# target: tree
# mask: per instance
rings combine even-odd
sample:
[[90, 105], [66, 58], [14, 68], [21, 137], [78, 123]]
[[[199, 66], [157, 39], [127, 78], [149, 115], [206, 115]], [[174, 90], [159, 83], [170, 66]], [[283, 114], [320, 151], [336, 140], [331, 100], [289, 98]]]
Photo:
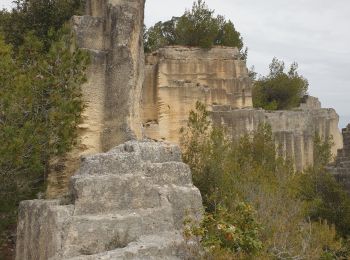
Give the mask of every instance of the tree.
[[184, 15], [180, 17], [177, 25], [176, 30], [178, 37], [178, 43], [182, 45], [195, 46], [199, 46], [205, 48], [210, 48], [214, 43], [220, 29], [217, 20], [213, 15], [214, 11], [209, 9], [203, 0], [199, 0], [193, 3], [192, 10], [190, 11], [186, 11]]
[[144, 45], [145, 51], [146, 52], [151, 52], [155, 51], [160, 48], [165, 46], [170, 45], [176, 44], [177, 39], [176, 30], [176, 24], [178, 20], [177, 16], [172, 18], [172, 19], [163, 23], [161, 22], [156, 23], [155, 25], [151, 27], [147, 30], [145, 30], [144, 37], [145, 47]]
[[0, 19], [0, 30], [4, 33], [6, 42], [12, 44], [16, 49], [23, 44], [25, 35], [31, 31], [38, 39], [44, 43], [45, 50], [48, 51], [50, 47], [51, 42], [58, 40], [59, 36], [55, 33], [74, 15], [79, 13], [84, 3], [84, 0], [17, 0], [15, 1], [16, 6], [10, 13], [4, 12], [2, 21]]
[[220, 23], [220, 26], [219, 33], [216, 40], [216, 45], [220, 45], [224, 46], [235, 47], [239, 48], [240, 50], [243, 48], [243, 44], [242, 39], [239, 32], [237, 32], [232, 21], [231, 20], [227, 21], [224, 20], [224, 18], [220, 19], [218, 15], [218, 19], [224, 21]]
[[297, 63], [292, 64], [288, 72], [285, 72], [285, 66], [284, 62], [274, 58], [270, 66], [270, 74], [255, 81], [253, 88], [253, 101], [254, 107], [267, 109], [268, 110], [277, 110], [290, 109], [299, 106], [304, 95], [306, 95], [308, 88], [308, 81], [304, 77], [299, 75], [297, 71], [298, 67]]
[[88, 63], [88, 55], [81, 50], [72, 50], [72, 38], [68, 29], [63, 29], [60, 34], [60, 39], [52, 43], [48, 52], [44, 51], [46, 45], [33, 34], [28, 34], [24, 37], [24, 41], [15, 55], [12, 46], [4, 43], [4, 37], [0, 36], [0, 168], [0, 232], [2, 233], [15, 223], [18, 204], [21, 200], [34, 198], [38, 192], [45, 190], [46, 181], [48, 173], [50, 160], [55, 156], [65, 155], [71, 149], [75, 142], [77, 134], [77, 127], [83, 107], [80, 86], [85, 80], [85, 69]]
[[236, 47], [240, 50], [243, 48], [243, 41], [239, 32], [237, 32], [232, 22], [225, 19], [225, 17], [219, 15], [217, 16], [214, 15], [214, 10], [209, 9], [204, 0], [197, 0], [193, 5], [191, 10], [186, 10], [184, 14], [180, 17], [174, 17], [170, 20], [165, 22], [159, 22], [148, 29], [145, 33], [145, 52], [151, 52], [168, 45], [177, 45], [198, 46], [204, 48], [210, 48], [214, 45], [218, 45]]

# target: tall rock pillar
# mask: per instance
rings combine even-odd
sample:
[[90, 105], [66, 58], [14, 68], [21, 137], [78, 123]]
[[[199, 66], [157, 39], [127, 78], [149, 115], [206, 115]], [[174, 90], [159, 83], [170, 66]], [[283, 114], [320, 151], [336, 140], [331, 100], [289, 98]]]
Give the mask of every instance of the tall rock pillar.
[[92, 56], [91, 72], [88, 81], [82, 88], [87, 105], [84, 115], [84, 126], [85, 132], [82, 136], [82, 144], [87, 144], [85, 153], [106, 151], [113, 147], [130, 139], [141, 137], [140, 106], [144, 66], [143, 41], [142, 35], [144, 20], [144, 0], [88, 0], [86, 4], [86, 11], [87, 15], [73, 18], [74, 29], [76, 33], [78, 47], [88, 50]]
[[119, 144], [132, 139], [137, 139], [141, 137], [140, 107], [142, 86], [144, 77], [143, 31], [144, 19], [144, 8], [145, 0], [86, 0], [86, 15], [73, 17], [72, 21], [73, 29], [75, 33], [77, 46], [89, 52], [91, 57], [91, 63], [87, 72], [88, 81], [82, 87], [83, 99], [86, 106], [82, 116], [82, 122], [79, 128], [79, 138], [77, 147], [65, 158], [61, 158], [52, 163], [52, 170], [49, 178], [48, 197], [56, 197], [66, 192], [69, 178], [78, 169], [81, 156], [105, 152]]

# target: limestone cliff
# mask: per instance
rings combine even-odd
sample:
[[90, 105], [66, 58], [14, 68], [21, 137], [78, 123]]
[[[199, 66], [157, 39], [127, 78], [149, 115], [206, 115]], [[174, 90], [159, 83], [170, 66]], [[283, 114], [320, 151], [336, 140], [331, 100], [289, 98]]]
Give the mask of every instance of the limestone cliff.
[[209, 50], [198, 48], [192, 48], [177, 46], [161, 48], [156, 52], [146, 56], [145, 79], [142, 96], [143, 100], [142, 122], [143, 121], [145, 135], [154, 139], [164, 139], [174, 142], [178, 142], [180, 128], [186, 125], [189, 112], [193, 109], [196, 102], [198, 100], [208, 105], [216, 104], [227, 105], [237, 108], [252, 107], [251, 88], [251, 83], [246, 66], [245, 61], [241, 60], [239, 52], [237, 48], [224, 47], [216, 47]]
[[91, 65], [87, 72], [88, 80], [82, 87], [82, 91], [85, 107], [82, 117], [83, 121], [80, 126], [78, 144], [76, 148], [68, 156], [52, 162], [52, 170], [49, 178], [48, 197], [56, 197], [66, 192], [68, 178], [79, 168], [79, 156], [107, 151], [113, 147], [128, 140], [141, 137], [140, 105], [144, 68], [143, 42], [144, 0], [87, 0], [86, 5], [86, 15], [78, 17], [73, 17], [72, 22], [76, 37], [76, 43], [78, 47], [87, 50], [91, 56]]
[[87, 5], [87, 15], [73, 18], [78, 47], [89, 50], [93, 58], [93, 62], [88, 83], [82, 88], [87, 107], [84, 114], [85, 134], [82, 138], [87, 147], [92, 152], [106, 151], [119, 144], [135, 136], [141, 138], [140, 105], [144, 68], [143, 42], [144, 0], [121, 0], [117, 1], [111, 0], [88, 0]]
[[179, 148], [174, 145], [152, 142], [143, 142], [131, 141], [117, 147], [107, 153], [84, 157], [79, 172], [71, 179], [70, 199], [49, 201], [39, 200], [22, 202], [19, 209], [16, 256], [16, 260], [62, 260], [70, 259], [74, 260], [117, 259], [185, 259], [186, 248], [182, 233], [183, 219], [188, 216], [198, 219], [202, 212], [202, 202], [199, 190], [192, 185], [191, 172], [188, 166], [181, 162], [181, 154]]
[[342, 139], [338, 127], [339, 117], [334, 109], [321, 108], [320, 103], [316, 102], [314, 98], [310, 98], [310, 100], [302, 104], [300, 108], [287, 111], [269, 111], [253, 109], [232, 109], [221, 106], [214, 106], [213, 111], [211, 114], [214, 124], [219, 125], [223, 125], [228, 129], [231, 136], [238, 137], [248, 132], [256, 130], [261, 123], [266, 123], [271, 126], [277, 149], [280, 155], [292, 159], [295, 163], [296, 170], [302, 170], [309, 166], [313, 166], [313, 145], [315, 133], [317, 134], [324, 140], [329, 137], [332, 137], [335, 145], [332, 149], [332, 153], [336, 154], [337, 149], [342, 148]]
[[207, 105], [208, 109], [211, 113], [214, 124], [227, 126], [232, 137], [238, 137], [251, 131], [256, 130], [259, 124], [266, 123], [271, 125], [277, 148], [280, 154], [291, 159], [295, 162], [295, 168], [301, 170], [313, 164], [313, 139], [316, 133], [323, 138], [332, 137], [335, 144], [332, 151], [335, 156], [337, 149], [342, 148], [342, 139], [338, 127], [339, 117], [333, 109], [324, 109], [317, 98], [307, 96], [299, 108], [288, 111], [279, 111], [271, 112], [252, 108], [252, 85], [245, 62], [240, 59], [237, 48], [216, 47], [210, 50], [174, 46], [161, 49], [146, 56], [145, 80], [143, 88], [142, 118], [145, 136], [154, 139], [163, 139], [178, 143], [180, 135], [179, 130], [186, 125], [189, 113], [195, 106], [196, 101], [200, 101]]

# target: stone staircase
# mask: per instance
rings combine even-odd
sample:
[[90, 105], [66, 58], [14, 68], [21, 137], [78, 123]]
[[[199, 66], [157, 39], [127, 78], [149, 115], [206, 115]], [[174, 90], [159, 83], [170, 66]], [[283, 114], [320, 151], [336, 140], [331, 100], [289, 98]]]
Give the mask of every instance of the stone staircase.
[[338, 150], [338, 154], [335, 163], [328, 168], [338, 181], [338, 182], [342, 184], [348, 192], [350, 195], [350, 123], [347, 127], [342, 130], [344, 148]]
[[70, 193], [70, 198], [63, 200], [46, 201], [40, 200], [22, 202], [20, 206], [16, 260], [65, 259], [80, 260], [91, 259], [184, 259], [186, 254], [184, 241], [182, 237], [182, 229], [184, 218], [188, 216], [200, 218], [202, 210], [202, 201], [198, 189], [193, 186], [190, 169], [187, 165], [181, 162], [181, 155], [178, 147], [168, 144], [147, 141], [141, 142], [131, 141], [119, 146], [104, 154], [100, 154], [83, 158], [81, 167], [75, 176], [71, 178]]

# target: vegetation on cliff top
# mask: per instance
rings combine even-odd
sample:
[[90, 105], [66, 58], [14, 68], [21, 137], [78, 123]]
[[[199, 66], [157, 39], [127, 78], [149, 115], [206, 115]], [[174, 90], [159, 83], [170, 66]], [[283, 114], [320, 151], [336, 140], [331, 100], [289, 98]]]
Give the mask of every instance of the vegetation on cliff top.
[[85, 71], [88, 61], [88, 56], [82, 51], [72, 49], [73, 44], [70, 29], [64, 24], [79, 7], [78, 1], [74, 0], [55, 1], [37, 0], [19, 0], [15, 9], [11, 12], [1, 11], [0, 16], [0, 160], [0, 241], [12, 227], [15, 227], [18, 203], [22, 200], [34, 198], [38, 192], [45, 191], [45, 187], [50, 161], [53, 157], [64, 155], [74, 145], [77, 134], [77, 127], [83, 107], [80, 86], [85, 80]]
[[274, 58], [269, 67], [270, 71], [268, 75], [261, 77], [254, 81], [253, 90], [253, 105], [257, 108], [263, 108], [267, 110], [286, 110], [297, 107], [299, 106], [303, 97], [307, 94], [308, 86], [308, 81], [302, 76], [297, 73], [298, 63], [293, 63], [290, 67], [289, 71], [285, 72], [285, 66], [284, 62]]
[[224, 128], [213, 126], [210, 122], [204, 105], [197, 103], [197, 110], [190, 113], [188, 126], [183, 132], [182, 144], [184, 161], [190, 165], [193, 175], [194, 184], [200, 189], [206, 209], [206, 216], [199, 226], [188, 225], [185, 234], [187, 238], [198, 237], [206, 249], [210, 259], [346, 259], [350, 256], [345, 238], [349, 237], [350, 199], [331, 174], [327, 173], [325, 166], [329, 163], [330, 155], [330, 142], [321, 142], [319, 138], [315, 138], [315, 166], [302, 173], [296, 173], [293, 168], [292, 163], [277, 155], [270, 127], [261, 125], [257, 131], [247, 134], [238, 140], [233, 140], [226, 135]]
[[237, 47], [240, 51], [243, 47], [243, 41], [240, 33], [236, 30], [232, 21], [224, 19], [226, 18], [220, 15], [216, 16], [214, 14], [214, 10], [209, 9], [204, 0], [198, 0], [194, 2], [191, 10], [186, 10], [184, 14], [180, 17], [174, 17], [170, 20], [165, 22], [159, 22], [145, 31], [144, 39], [145, 51], [147, 52], [151, 52], [168, 45], [176, 45], [197, 46], [205, 48], [210, 48], [215, 45]]

